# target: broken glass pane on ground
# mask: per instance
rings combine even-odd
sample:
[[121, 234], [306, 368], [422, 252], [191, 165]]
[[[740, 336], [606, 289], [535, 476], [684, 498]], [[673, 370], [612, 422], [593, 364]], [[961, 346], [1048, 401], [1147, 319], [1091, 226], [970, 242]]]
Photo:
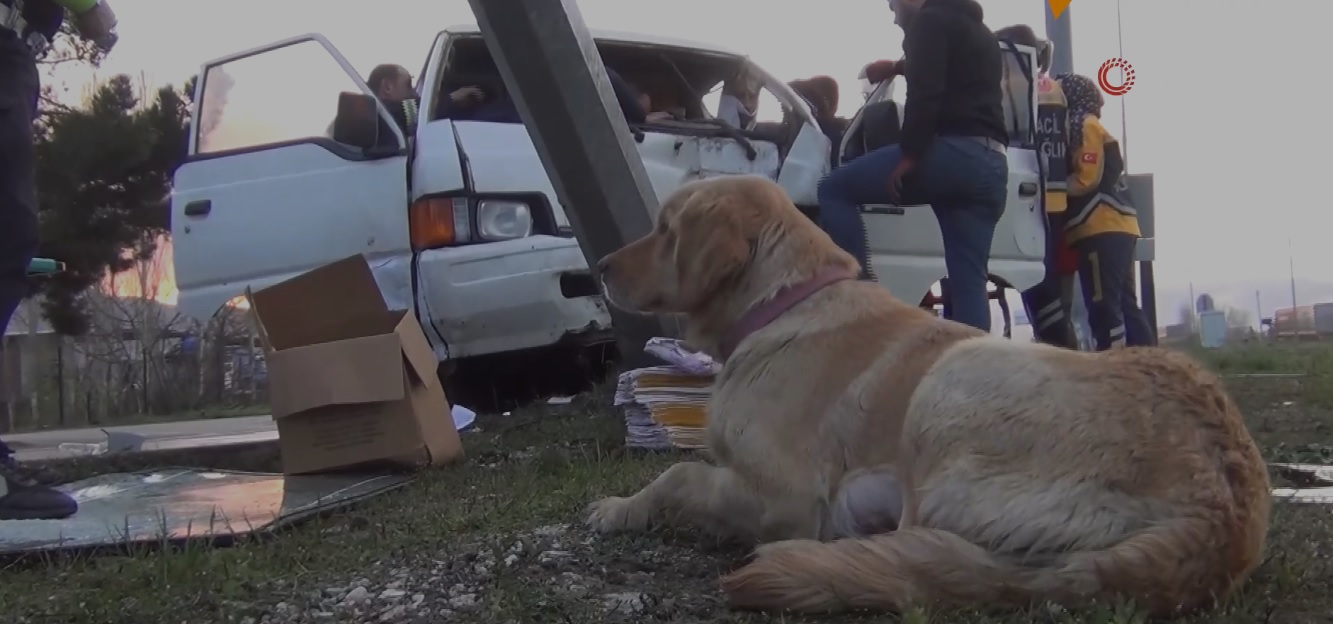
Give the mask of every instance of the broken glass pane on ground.
[[328, 474], [301, 476], [175, 468], [142, 472], [106, 474], [57, 487], [77, 500], [81, 508], [75, 516], [61, 520], [32, 520], [6, 521], [0, 534], [0, 555], [123, 548], [143, 544], [179, 545], [196, 540], [223, 546], [241, 537], [266, 533], [316, 515], [348, 506], [406, 485], [412, 477], [404, 475], [358, 475]]

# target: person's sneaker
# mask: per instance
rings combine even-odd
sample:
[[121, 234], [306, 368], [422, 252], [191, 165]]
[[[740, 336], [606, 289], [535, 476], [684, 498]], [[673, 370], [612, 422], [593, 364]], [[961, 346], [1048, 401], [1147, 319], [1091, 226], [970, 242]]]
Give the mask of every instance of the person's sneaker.
[[62, 519], [74, 515], [78, 508], [77, 502], [69, 496], [52, 488], [40, 485], [21, 476], [19, 467], [10, 460], [0, 459], [0, 520]]

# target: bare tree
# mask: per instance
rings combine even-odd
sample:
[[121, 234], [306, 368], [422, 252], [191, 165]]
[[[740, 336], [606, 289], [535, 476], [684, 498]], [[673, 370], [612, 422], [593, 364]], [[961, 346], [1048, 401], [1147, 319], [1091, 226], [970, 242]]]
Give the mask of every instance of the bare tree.
[[164, 304], [164, 288], [174, 288], [169, 257], [159, 248], [158, 252], [133, 264], [131, 269], [105, 278], [98, 288], [90, 289], [82, 297], [90, 318], [89, 331], [72, 344], [75, 384], [75, 400], [90, 421], [98, 422], [131, 413], [150, 414], [174, 410], [197, 399], [197, 390], [192, 374], [182, 383], [168, 359], [179, 338], [191, 334], [189, 325], [172, 306]]

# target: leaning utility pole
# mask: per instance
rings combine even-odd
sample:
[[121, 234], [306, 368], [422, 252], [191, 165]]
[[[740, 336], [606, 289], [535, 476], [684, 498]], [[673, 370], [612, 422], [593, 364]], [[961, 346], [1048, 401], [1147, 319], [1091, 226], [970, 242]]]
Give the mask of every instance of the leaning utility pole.
[[[578, 240], [593, 276], [600, 283], [596, 263], [603, 257], [649, 232], [659, 206], [634, 140], [615, 96], [596, 46], [573, 0], [468, 0], [506, 86], [513, 99]], [[649, 337], [671, 335], [658, 318], [627, 313], [610, 307], [621, 358], [632, 367], [646, 362], [643, 346]]]

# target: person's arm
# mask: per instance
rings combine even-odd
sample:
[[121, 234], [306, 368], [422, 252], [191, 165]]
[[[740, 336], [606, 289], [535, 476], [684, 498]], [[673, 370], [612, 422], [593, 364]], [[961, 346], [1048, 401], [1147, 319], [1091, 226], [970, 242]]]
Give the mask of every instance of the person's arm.
[[483, 99], [484, 95], [480, 87], [473, 85], [459, 88], [449, 92], [442, 98], [437, 108], [437, 118], [462, 120], [475, 109], [478, 103]]
[[648, 112], [639, 104], [638, 91], [613, 70], [607, 67], [606, 72], [617, 100], [628, 122], [632, 124], [641, 124], [645, 122]]
[[891, 79], [904, 73], [906, 65], [905, 60], [879, 60], [866, 65], [862, 70], [862, 74], [869, 82], [876, 83]]
[[946, 89], [946, 73], [948, 61], [948, 33], [945, 25], [931, 12], [923, 12], [916, 17], [904, 42], [905, 58], [912, 60], [905, 64], [905, 76], [908, 86], [902, 129], [901, 148], [904, 157], [918, 162], [935, 137], [940, 108]]
[[1089, 114], [1082, 122], [1082, 144], [1071, 158], [1067, 193], [1072, 196], [1081, 196], [1093, 192], [1101, 183], [1105, 165], [1104, 156], [1109, 137], [1097, 118]]

